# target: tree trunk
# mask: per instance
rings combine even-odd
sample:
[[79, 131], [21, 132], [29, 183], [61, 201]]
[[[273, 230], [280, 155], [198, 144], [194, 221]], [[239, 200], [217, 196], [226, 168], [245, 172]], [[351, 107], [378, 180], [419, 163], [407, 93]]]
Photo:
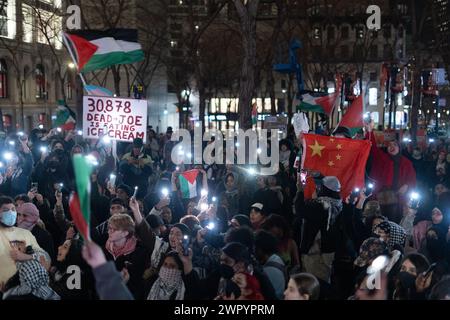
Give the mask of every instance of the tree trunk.
[[201, 84], [198, 88], [199, 96], [199, 122], [202, 123], [202, 133], [203, 133], [205, 129], [204, 125], [205, 121], [204, 122], [205, 118], [206, 100], [205, 90]]
[[414, 146], [417, 145], [417, 141], [418, 119], [418, 112], [421, 106], [421, 76], [420, 72], [421, 68], [421, 63], [419, 63], [414, 67], [413, 78], [413, 88], [411, 108], [411, 138]]
[[[19, 108], [19, 116], [16, 120], [19, 125], [19, 129], [24, 130], [24, 107], [23, 94], [22, 79], [19, 72], [19, 75], [16, 80], [17, 90], [18, 88]], [[14, 123], [14, 127], [11, 129], [15, 130], [16, 129], [16, 125]]]
[[277, 114], [276, 106], [275, 91], [275, 82], [272, 69], [268, 69], [267, 75], [268, 79], [267, 85], [268, 85], [269, 94], [271, 105], [271, 115], [274, 116]]
[[113, 76], [114, 83], [114, 87], [115, 93], [117, 96], [118, 97], [120, 97], [120, 81], [121, 81], [119, 69], [120, 69], [120, 65], [117, 69], [115, 66], [112, 66], [111, 68]]
[[245, 130], [251, 128], [252, 128], [251, 115], [251, 104], [255, 87], [255, 72], [257, 59], [256, 52], [256, 17], [259, 0], [247, 0], [246, 6], [241, 0], [233, 0], [240, 20], [243, 54], [243, 62], [241, 72], [239, 94], [239, 118], [240, 128]]

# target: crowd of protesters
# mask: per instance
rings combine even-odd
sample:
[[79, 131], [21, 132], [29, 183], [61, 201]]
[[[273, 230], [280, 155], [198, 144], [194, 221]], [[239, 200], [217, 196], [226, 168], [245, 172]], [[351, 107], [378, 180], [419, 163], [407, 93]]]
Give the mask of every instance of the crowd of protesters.
[[[360, 299], [409, 300], [450, 299], [450, 157], [448, 140], [437, 140], [424, 150], [396, 140], [390, 141], [386, 147], [377, 146], [371, 126], [367, 125], [364, 138], [373, 142], [365, 176], [376, 185], [373, 190], [363, 189], [352, 195], [341, 195], [341, 183], [336, 177], [313, 175], [318, 188], [312, 199], [305, 199], [302, 182], [294, 163], [302, 145], [290, 127], [287, 138], [280, 141], [280, 170], [273, 177], [254, 174], [238, 165], [174, 165], [170, 156], [177, 142], [171, 141], [172, 128], [159, 135], [149, 126], [145, 142], [138, 138], [131, 143], [118, 143], [115, 147], [105, 139], [85, 140], [75, 131], [34, 129], [29, 134], [11, 133], [1, 144], [0, 189], [0, 296], [5, 300], [135, 299], [140, 300], [311, 300]], [[73, 154], [89, 155], [96, 165], [91, 176], [91, 241], [84, 241], [74, 226], [68, 206], [70, 193], [76, 189], [72, 159]], [[180, 173], [197, 168], [196, 189], [191, 198], [180, 190]], [[333, 133], [336, 137], [351, 138], [349, 129], [339, 128]]]

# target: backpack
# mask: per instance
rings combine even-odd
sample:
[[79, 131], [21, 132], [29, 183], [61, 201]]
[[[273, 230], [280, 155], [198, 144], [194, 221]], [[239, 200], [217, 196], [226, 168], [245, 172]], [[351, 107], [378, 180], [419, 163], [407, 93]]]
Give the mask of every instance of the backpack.
[[285, 287], [287, 287], [287, 284], [289, 280], [288, 272], [287, 271], [286, 266], [280, 263], [273, 261], [268, 261], [265, 265], [264, 263], [264, 267], [273, 267], [281, 271], [283, 274], [285, 281]]

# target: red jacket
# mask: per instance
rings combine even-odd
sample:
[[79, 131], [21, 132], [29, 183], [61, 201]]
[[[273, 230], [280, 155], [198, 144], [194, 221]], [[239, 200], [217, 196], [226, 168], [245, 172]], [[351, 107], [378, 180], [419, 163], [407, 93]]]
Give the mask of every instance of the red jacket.
[[[377, 192], [384, 188], [391, 188], [393, 183], [394, 169], [393, 161], [390, 155], [377, 147], [376, 141], [373, 132], [370, 132], [368, 137], [372, 143], [370, 156], [372, 161], [371, 165], [370, 178], [375, 180], [375, 192]], [[398, 189], [404, 185], [408, 185], [409, 190], [416, 186], [416, 173], [414, 168], [412, 162], [402, 155], [400, 162], [398, 179], [400, 180], [397, 182]]]

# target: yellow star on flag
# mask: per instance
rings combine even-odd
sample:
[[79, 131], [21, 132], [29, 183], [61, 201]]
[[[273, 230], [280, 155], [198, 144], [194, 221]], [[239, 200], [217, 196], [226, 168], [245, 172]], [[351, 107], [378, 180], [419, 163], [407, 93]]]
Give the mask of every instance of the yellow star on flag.
[[336, 157], [337, 160], [341, 160], [342, 158], [342, 157], [339, 153]]
[[342, 149], [342, 145], [340, 144], [338, 144], [337, 147], [338, 150]]
[[311, 156], [312, 157], [316, 155], [318, 155], [320, 157], [322, 156], [321, 152], [325, 147], [326, 146], [321, 146], [317, 141], [316, 139], [315, 141], [315, 143], [316, 144], [308, 146], [313, 150], [313, 152]]
[[336, 140], [334, 138], [330, 138], [330, 142], [334, 142]]
[[334, 166], [334, 162], [333, 161], [329, 161], [328, 164], [330, 167]]

